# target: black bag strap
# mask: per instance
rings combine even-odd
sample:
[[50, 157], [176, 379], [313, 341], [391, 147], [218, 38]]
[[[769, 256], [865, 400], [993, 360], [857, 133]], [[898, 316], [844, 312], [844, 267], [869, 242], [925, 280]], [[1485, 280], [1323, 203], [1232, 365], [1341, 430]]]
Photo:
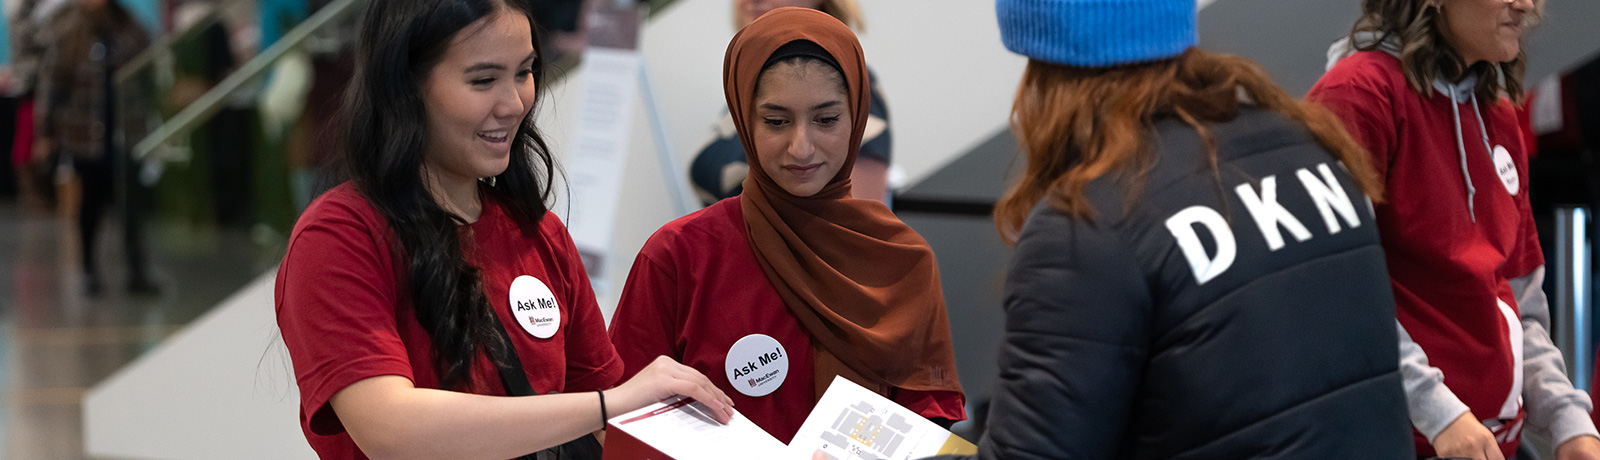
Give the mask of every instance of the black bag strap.
[[[503, 323], [499, 319], [498, 314], [492, 314], [498, 326], [494, 328], [499, 334], [499, 338], [506, 352], [505, 365], [495, 363], [503, 385], [509, 396], [528, 396], [535, 395], [514, 345]], [[540, 451], [519, 457], [515, 460], [600, 460], [602, 447], [596, 437], [591, 433], [572, 441]]]
[[500, 378], [509, 396], [530, 396], [535, 394], [529, 382], [515, 347], [503, 324], [499, 322], [498, 315], [494, 315], [499, 327], [494, 328], [499, 334], [499, 338], [503, 348], [506, 352], [505, 365], [496, 362], [496, 365]]

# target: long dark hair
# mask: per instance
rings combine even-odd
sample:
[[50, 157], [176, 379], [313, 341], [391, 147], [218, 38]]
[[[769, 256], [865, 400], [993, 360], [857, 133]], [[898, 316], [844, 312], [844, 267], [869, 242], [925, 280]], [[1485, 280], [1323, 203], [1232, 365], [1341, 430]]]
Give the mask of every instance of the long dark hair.
[[[1354, 25], [1350, 35], [1351, 45], [1360, 51], [1378, 50], [1387, 39], [1398, 42], [1402, 70], [1411, 89], [1425, 96], [1431, 96], [1433, 92], [1432, 82], [1436, 76], [1452, 82], [1458, 81], [1469, 72], [1476, 71], [1481, 74], [1475, 89], [1478, 97], [1493, 101], [1501, 91], [1514, 101], [1520, 101], [1524, 93], [1523, 82], [1527, 62], [1525, 50], [1520, 50], [1515, 59], [1504, 63], [1487, 62], [1465, 63], [1460, 54], [1447, 43], [1439, 24], [1439, 7], [1426, 0], [1362, 0], [1362, 15]], [[1542, 8], [1542, 0], [1526, 17], [1528, 26], [1537, 22]], [[1358, 40], [1358, 35], [1371, 34], [1370, 40]]]
[[[428, 134], [426, 110], [420, 85], [443, 56], [456, 33], [499, 10], [528, 15], [536, 51], [543, 49], [526, 0], [376, 0], [368, 3], [357, 50], [355, 72], [346, 91], [342, 118], [345, 148], [335, 167], [341, 177], [353, 181], [365, 199], [386, 218], [395, 235], [395, 254], [405, 268], [403, 283], [419, 324], [430, 335], [434, 367], [442, 389], [472, 385], [471, 366], [480, 348], [495, 363], [505, 363], [505, 346], [494, 328], [500, 327], [481, 287], [479, 270], [464, 259], [460, 226], [466, 223], [437, 203], [424, 184], [421, 174]], [[494, 198], [507, 205], [509, 214], [526, 233], [532, 231], [546, 212], [555, 165], [531, 114], [519, 125], [507, 170], [489, 180]], [[542, 52], [534, 62], [532, 81], [543, 84], [544, 62]]]

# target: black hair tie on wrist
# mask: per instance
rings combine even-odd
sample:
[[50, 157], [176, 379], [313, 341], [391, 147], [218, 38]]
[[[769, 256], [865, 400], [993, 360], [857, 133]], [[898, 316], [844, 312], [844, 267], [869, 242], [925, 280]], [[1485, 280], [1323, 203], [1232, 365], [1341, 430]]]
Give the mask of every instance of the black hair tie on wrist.
[[603, 390], [596, 390], [599, 397], [600, 405], [600, 410], [602, 417], [602, 426], [601, 430], [605, 431], [607, 427], [607, 423], [609, 418], [607, 412]]

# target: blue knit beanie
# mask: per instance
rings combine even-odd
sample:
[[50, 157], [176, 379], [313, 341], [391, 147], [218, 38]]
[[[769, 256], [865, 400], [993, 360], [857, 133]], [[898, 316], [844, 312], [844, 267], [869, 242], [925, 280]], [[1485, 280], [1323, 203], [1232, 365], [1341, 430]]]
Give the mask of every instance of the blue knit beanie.
[[1042, 61], [1077, 67], [1105, 67], [1153, 61], [1175, 57], [1197, 43], [1197, 2], [1193, 0], [997, 0], [996, 8], [1003, 42], [1009, 50]]

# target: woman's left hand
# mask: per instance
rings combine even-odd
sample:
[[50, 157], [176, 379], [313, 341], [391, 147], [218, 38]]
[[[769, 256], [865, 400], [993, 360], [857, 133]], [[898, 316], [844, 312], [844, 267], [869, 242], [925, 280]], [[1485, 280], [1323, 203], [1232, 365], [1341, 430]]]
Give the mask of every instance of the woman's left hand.
[[1571, 439], [1558, 446], [1556, 453], [1556, 460], [1600, 460], [1600, 439], [1593, 436], [1580, 436]]

